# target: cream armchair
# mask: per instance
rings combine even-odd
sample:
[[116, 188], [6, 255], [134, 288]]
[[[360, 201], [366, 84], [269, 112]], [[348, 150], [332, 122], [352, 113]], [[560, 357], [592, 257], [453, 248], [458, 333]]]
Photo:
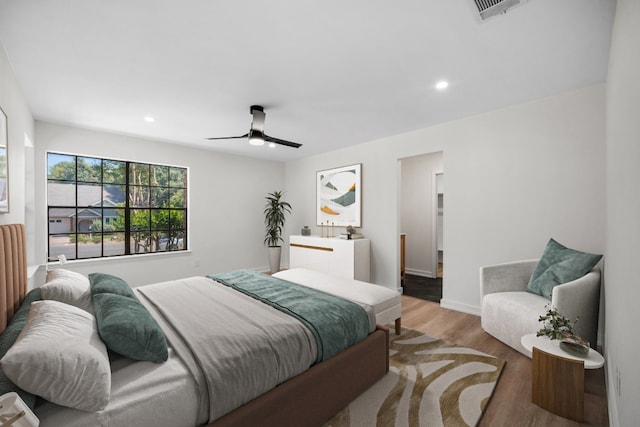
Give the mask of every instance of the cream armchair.
[[532, 356], [521, 344], [521, 336], [539, 331], [543, 325], [537, 319], [546, 312], [545, 306], [550, 303], [563, 315], [571, 320], [579, 319], [576, 325], [576, 332], [595, 348], [597, 340], [600, 288], [600, 270], [596, 267], [581, 278], [554, 287], [551, 302], [543, 297], [526, 291], [529, 280], [538, 262], [537, 259], [480, 267], [481, 313], [481, 326], [486, 332], [530, 358]]

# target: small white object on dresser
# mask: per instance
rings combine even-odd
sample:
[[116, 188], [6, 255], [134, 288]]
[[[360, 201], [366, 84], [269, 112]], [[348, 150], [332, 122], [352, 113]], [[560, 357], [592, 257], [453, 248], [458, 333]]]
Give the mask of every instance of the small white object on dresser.
[[310, 236], [290, 235], [289, 268], [300, 267], [331, 274], [337, 276], [368, 282], [370, 278], [370, 239], [349, 240], [316, 236]]

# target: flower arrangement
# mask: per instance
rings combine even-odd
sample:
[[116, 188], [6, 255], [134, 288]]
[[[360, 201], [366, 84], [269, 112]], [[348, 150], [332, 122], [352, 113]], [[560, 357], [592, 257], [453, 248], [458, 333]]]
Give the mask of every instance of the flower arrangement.
[[564, 316], [560, 314], [556, 308], [548, 304], [544, 307], [547, 308], [546, 314], [539, 317], [539, 321], [543, 323], [543, 328], [537, 331], [537, 336], [546, 336], [553, 340], [560, 340], [569, 336], [575, 336], [575, 331], [574, 327], [578, 320], [578, 318], [573, 322], [568, 319]]
[[537, 336], [546, 336], [553, 340], [560, 340], [560, 348], [569, 354], [580, 357], [586, 357], [589, 351], [589, 343], [575, 333], [574, 327], [579, 318], [572, 322], [564, 316], [560, 314], [556, 308], [549, 305], [548, 304], [546, 314], [539, 317], [539, 321], [543, 323], [543, 328], [537, 331]]

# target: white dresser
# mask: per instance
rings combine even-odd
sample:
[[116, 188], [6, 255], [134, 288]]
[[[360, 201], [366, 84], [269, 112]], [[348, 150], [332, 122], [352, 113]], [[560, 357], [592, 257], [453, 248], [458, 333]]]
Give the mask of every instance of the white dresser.
[[360, 239], [350, 240], [335, 238], [325, 238], [317, 236], [311, 236], [291, 235], [290, 240], [289, 268], [301, 267], [342, 277], [368, 282], [370, 278], [370, 239]]

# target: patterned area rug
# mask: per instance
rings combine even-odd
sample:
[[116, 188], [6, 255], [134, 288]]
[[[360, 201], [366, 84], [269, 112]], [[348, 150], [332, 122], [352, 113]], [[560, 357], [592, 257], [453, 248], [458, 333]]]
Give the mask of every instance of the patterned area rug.
[[404, 327], [402, 335], [396, 336], [390, 328], [390, 369], [389, 373], [329, 421], [324, 427], [448, 426], [475, 426], [480, 419], [501, 374], [505, 361], [469, 348], [461, 347]]

